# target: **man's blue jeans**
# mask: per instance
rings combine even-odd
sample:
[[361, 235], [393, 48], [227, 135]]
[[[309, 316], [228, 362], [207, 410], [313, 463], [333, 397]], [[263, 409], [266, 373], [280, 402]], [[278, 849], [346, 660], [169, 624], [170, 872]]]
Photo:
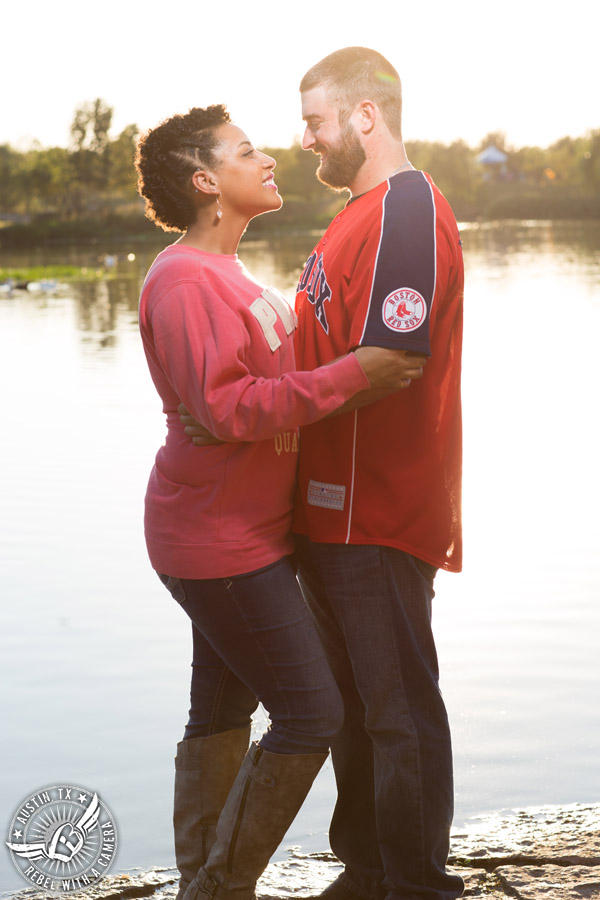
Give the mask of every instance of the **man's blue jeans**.
[[247, 726], [260, 700], [269, 714], [272, 724], [261, 740], [261, 746], [272, 753], [293, 754], [327, 753], [332, 737], [342, 724], [343, 704], [324, 652], [313, 618], [302, 596], [292, 560], [285, 558], [269, 566], [248, 574], [209, 580], [191, 580], [158, 575], [193, 623], [193, 652], [190, 712], [184, 740]]
[[451, 900], [462, 894], [462, 879], [445, 872], [453, 810], [453, 785], [451, 743], [447, 714], [438, 684], [438, 662], [431, 626], [431, 609], [435, 568], [399, 550], [387, 547], [314, 543], [299, 535], [296, 548], [302, 589], [313, 612], [345, 705], [345, 722], [331, 744], [338, 796], [330, 828], [330, 847], [346, 867], [340, 881], [365, 900], [401, 900]]

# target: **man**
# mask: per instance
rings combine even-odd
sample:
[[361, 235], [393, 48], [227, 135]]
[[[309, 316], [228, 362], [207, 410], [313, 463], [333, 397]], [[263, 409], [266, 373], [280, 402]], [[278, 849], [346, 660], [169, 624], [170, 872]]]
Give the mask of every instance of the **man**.
[[[427, 174], [415, 170], [407, 158], [401, 135], [401, 87], [397, 71], [377, 52], [356, 46], [335, 52], [310, 69], [300, 84], [305, 132], [302, 146], [320, 155], [319, 179], [330, 186], [351, 191], [347, 206], [333, 221], [307, 261], [297, 289], [296, 367], [310, 370], [362, 345], [393, 348], [409, 363], [412, 353], [430, 357], [422, 378], [387, 396], [371, 390], [359, 394], [335, 415], [302, 429], [294, 524], [301, 585], [315, 617], [345, 704], [345, 722], [331, 746], [338, 796], [330, 830], [331, 848], [345, 866], [342, 875], [320, 895], [325, 900], [435, 900], [451, 900], [462, 894], [462, 880], [446, 871], [453, 803], [451, 742], [446, 711], [438, 686], [438, 666], [430, 619], [436, 569], [461, 570], [461, 420], [460, 387], [463, 275], [461, 243], [453, 213]], [[204, 442], [190, 417], [182, 416], [188, 432]]]
[[397, 72], [379, 53], [359, 47], [336, 51], [309, 70], [300, 84], [305, 130], [302, 147], [320, 155], [319, 180], [351, 194], [345, 209], [336, 216], [308, 260], [297, 288], [297, 368], [313, 369], [360, 345], [396, 348], [405, 354], [424, 352], [430, 357], [422, 379], [383, 399], [368, 391], [346, 405], [344, 412], [302, 429], [294, 528], [303, 590], [316, 618], [345, 703], [345, 724], [331, 747], [338, 797], [330, 829], [330, 847], [346, 868], [321, 897], [331, 900], [432, 898], [449, 900], [462, 894], [462, 881], [445, 870], [453, 805], [451, 744], [446, 712], [438, 686], [438, 667], [430, 620], [435, 570], [461, 570], [461, 436], [460, 365], [462, 334], [463, 264], [458, 230], [450, 208], [428, 175], [414, 169], [407, 158], [401, 135], [401, 87]]

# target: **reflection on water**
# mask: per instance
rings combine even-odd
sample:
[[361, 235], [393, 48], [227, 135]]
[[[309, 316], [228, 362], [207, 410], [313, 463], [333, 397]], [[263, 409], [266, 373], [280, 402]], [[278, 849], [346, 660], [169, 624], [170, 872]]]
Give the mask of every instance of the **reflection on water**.
[[[6, 822], [22, 798], [41, 786], [63, 782], [86, 785], [104, 795], [121, 828], [119, 867], [171, 863], [170, 810], [172, 759], [186, 716], [190, 645], [187, 621], [149, 570], [140, 519], [146, 478], [164, 431], [160, 407], [145, 367], [137, 331], [137, 301], [141, 280], [158, 247], [109, 247], [123, 259], [133, 250], [136, 260], [119, 262], [115, 279], [75, 285], [49, 296], [20, 293], [0, 300], [0, 374], [3, 387], [2, 545], [4, 597], [0, 625], [3, 738], [0, 789]], [[464, 380], [465, 432], [464, 507], [466, 558], [464, 575], [438, 575], [435, 617], [444, 691], [452, 721], [456, 759], [457, 823], [476, 813], [505, 807], [600, 800], [597, 636], [599, 622], [597, 376], [596, 350], [600, 312], [600, 225], [593, 223], [498, 223], [463, 228], [467, 277]], [[298, 274], [315, 240], [312, 235], [242, 244], [240, 254], [252, 272], [292, 297]], [[308, 850], [322, 850], [333, 797], [332, 770], [325, 768], [288, 839]], [[65, 249], [0, 259], [2, 266], [57, 262], [95, 266], [99, 250]], [[10, 889], [22, 886], [6, 855], [0, 859], [0, 884]]]

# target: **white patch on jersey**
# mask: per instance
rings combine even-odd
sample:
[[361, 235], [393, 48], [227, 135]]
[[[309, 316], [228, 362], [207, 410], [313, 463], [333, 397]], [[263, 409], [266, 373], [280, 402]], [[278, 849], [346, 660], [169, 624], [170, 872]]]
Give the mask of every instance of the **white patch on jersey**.
[[328, 484], [316, 481], [311, 479], [308, 484], [307, 500], [309, 505], [343, 511], [345, 501], [346, 487], [342, 485]]
[[272, 352], [276, 351], [281, 345], [281, 341], [276, 331], [275, 326], [279, 318], [284, 326], [286, 334], [290, 335], [295, 329], [297, 325], [297, 318], [295, 313], [287, 302], [284, 296], [272, 288], [266, 287], [260, 296], [250, 306], [251, 311], [259, 323]]
[[400, 288], [389, 294], [383, 303], [382, 310], [382, 317], [385, 324], [392, 331], [404, 333], [413, 331], [420, 327], [425, 319], [427, 311], [426, 303], [421, 294], [409, 288]]

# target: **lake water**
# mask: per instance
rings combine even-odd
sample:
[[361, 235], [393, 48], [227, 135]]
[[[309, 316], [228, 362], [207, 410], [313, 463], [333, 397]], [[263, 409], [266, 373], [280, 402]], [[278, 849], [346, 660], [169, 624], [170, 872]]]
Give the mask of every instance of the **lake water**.
[[[173, 863], [171, 828], [172, 758], [186, 718], [191, 641], [187, 621], [149, 568], [142, 533], [142, 506], [147, 476], [164, 431], [159, 403], [147, 373], [137, 330], [136, 306], [139, 283], [157, 248], [99, 248], [120, 253], [119, 280], [37, 294], [21, 291], [0, 299], [0, 383], [2, 387], [1, 544], [0, 678], [3, 688], [1, 711], [0, 819], [7, 827], [21, 800], [41, 787], [69, 782], [96, 790], [114, 814], [121, 834], [116, 869]], [[599, 449], [600, 223], [520, 223], [470, 225], [462, 228], [467, 277], [464, 373], [465, 455], [464, 487], [465, 571], [460, 575], [439, 574], [434, 614], [442, 677], [454, 735], [457, 826], [480, 813], [514, 807], [600, 800], [600, 662]], [[314, 234], [290, 239], [243, 243], [239, 254], [258, 277], [281, 288], [291, 300], [299, 271], [314, 241]], [[309, 850], [327, 849], [326, 829], [334, 798], [332, 769], [327, 765], [285, 841]], [[100, 250], [64, 249], [50, 253], [0, 254], [0, 266], [65, 261], [95, 267]], [[23, 887], [5, 848], [0, 854], [0, 889]]]

